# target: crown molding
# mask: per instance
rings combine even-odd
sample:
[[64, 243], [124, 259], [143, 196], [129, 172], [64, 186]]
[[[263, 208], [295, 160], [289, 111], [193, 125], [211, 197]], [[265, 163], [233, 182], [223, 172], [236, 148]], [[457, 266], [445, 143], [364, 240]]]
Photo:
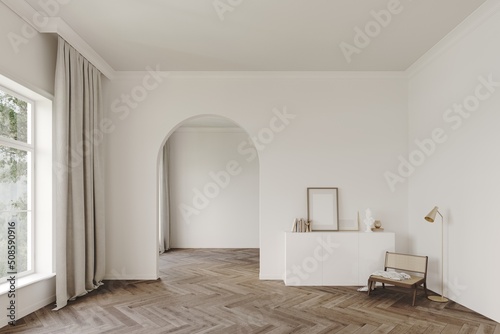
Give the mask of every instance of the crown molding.
[[[24, 0], [1, 0], [4, 4], [36, 30], [41, 33], [53, 33], [57, 34], [67, 41], [70, 44], [106, 76], [108, 79], [113, 80], [116, 72], [89, 44], [72, 29], [62, 18], [56, 17], [47, 17], [41, 13], [38, 12]], [[44, 24], [37, 23], [36, 18], [40, 18], [41, 16], [48, 18], [42, 23]]]
[[484, 23], [488, 18], [497, 13], [500, 9], [500, 1], [496, 0], [487, 0], [478, 8], [448, 34], [409, 67], [405, 72], [408, 78], [412, 78], [414, 76], [441, 55]]
[[[211, 79], [215, 78], [228, 79], [251, 79], [255, 78], [286, 79], [388, 79], [407, 78], [405, 71], [159, 71], [168, 75], [170, 78], [202, 78]], [[136, 79], [141, 78], [149, 73], [146, 71], [115, 71], [115, 79]]]
[[88, 60], [105, 75], [108, 79], [113, 80], [115, 76], [115, 70], [88, 44], [61, 18], [50, 18], [48, 23], [40, 33], [56, 33], [64, 39], [83, 55]]
[[25, 21], [38, 31], [38, 27], [34, 24], [33, 19], [34, 16], [37, 12], [33, 7], [23, 0], [1, 0], [1, 2], [5, 4], [8, 7], [16, 14]]

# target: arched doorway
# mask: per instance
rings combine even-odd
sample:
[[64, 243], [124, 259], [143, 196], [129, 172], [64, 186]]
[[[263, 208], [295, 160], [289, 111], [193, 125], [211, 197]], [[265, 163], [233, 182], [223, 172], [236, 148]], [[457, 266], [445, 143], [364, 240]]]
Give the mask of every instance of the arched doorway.
[[257, 152], [251, 140], [245, 130], [227, 118], [210, 115], [191, 118], [182, 122], [168, 137], [159, 153], [158, 177], [159, 181], [159, 221], [158, 236], [160, 253], [171, 248], [259, 248], [259, 164]]

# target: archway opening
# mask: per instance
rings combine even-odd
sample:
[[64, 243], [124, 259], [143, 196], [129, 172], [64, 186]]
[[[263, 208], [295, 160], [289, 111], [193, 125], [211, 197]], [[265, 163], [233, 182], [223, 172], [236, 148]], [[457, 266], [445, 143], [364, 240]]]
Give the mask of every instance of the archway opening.
[[183, 121], [168, 137], [159, 154], [159, 231], [158, 236], [160, 253], [177, 248], [259, 248], [259, 161], [256, 149], [245, 130], [229, 119], [212, 116], [200, 116]]

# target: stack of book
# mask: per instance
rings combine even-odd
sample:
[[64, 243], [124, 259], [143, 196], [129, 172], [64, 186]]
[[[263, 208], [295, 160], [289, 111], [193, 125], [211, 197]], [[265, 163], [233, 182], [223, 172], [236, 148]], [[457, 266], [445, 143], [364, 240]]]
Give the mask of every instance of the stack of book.
[[292, 226], [292, 232], [311, 232], [311, 221], [301, 218], [300, 219], [296, 218]]

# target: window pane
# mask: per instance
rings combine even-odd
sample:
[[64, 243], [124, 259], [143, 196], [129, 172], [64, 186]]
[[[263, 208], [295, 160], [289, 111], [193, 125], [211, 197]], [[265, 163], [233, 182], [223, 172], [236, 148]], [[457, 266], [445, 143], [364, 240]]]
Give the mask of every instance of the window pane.
[[31, 182], [29, 170], [31, 153], [1, 145], [0, 146], [0, 277], [4, 277], [9, 270], [7, 266], [8, 255], [8, 239], [9, 241], [8, 226], [8, 222], [15, 222], [17, 230], [15, 235], [17, 272], [22, 272], [30, 269], [28, 265], [31, 245], [29, 239], [31, 228], [31, 216], [29, 203]]
[[6, 93], [0, 90], [0, 136], [6, 137], [15, 140], [21, 141], [25, 143], [29, 143], [29, 131], [28, 122], [30, 107], [31, 107], [29, 103]]
[[[30, 216], [27, 212], [11, 213], [4, 213], [0, 217], [0, 279], [8, 276], [7, 272], [14, 272], [21, 273], [30, 270], [29, 266], [30, 244], [29, 240], [30, 224]], [[9, 253], [8, 245], [14, 245], [16, 253], [15, 254]], [[9, 226], [12, 226], [12, 223], [15, 223], [15, 233], [9, 232]], [[7, 261], [15, 261], [15, 263]]]
[[0, 211], [11, 211], [28, 210], [28, 184], [29, 180], [28, 175], [28, 168], [29, 152], [0, 145]]

